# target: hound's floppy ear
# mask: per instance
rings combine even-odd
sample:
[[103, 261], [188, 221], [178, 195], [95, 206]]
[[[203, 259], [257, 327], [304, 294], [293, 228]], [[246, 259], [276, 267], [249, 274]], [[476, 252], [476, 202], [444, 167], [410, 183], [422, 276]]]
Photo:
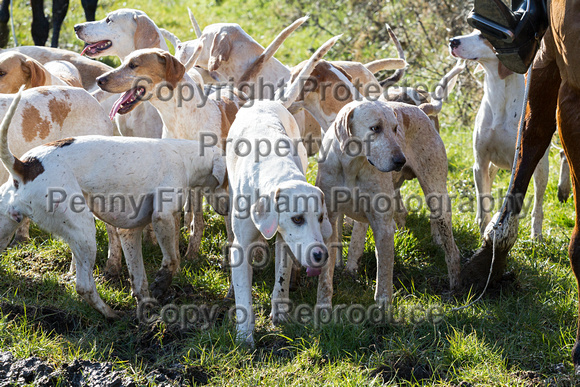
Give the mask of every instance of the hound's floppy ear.
[[355, 107], [344, 107], [339, 113], [333, 124], [334, 126], [335, 135], [340, 145], [341, 151], [344, 152], [346, 148], [349, 139], [351, 135], [350, 124]]
[[278, 227], [279, 215], [275, 208], [276, 204], [275, 197], [279, 196], [279, 188], [273, 198], [272, 194], [268, 197], [260, 196], [259, 200], [251, 206], [251, 218], [256, 227], [267, 240], [271, 239], [276, 233]]
[[208, 63], [208, 71], [216, 71], [220, 66], [224, 62], [228, 60], [230, 55], [231, 49], [231, 45], [230, 38], [227, 33], [223, 32], [224, 33], [217, 34], [214, 38], [210, 50], [210, 57]]
[[164, 51], [158, 53], [160, 60], [165, 66], [165, 80], [174, 88], [176, 87], [178, 82], [182, 79], [185, 73], [185, 67], [178, 59], [173, 56], [168, 52]]
[[227, 177], [226, 164], [225, 158], [220, 150], [217, 150], [214, 154], [212, 162], [212, 177], [217, 181], [217, 185], [213, 188], [220, 187], [224, 184]]
[[498, 65], [498, 72], [500, 79], [504, 79], [510, 75], [514, 74], [512, 73], [514, 72], [510, 70], [500, 61]]
[[47, 76], [46, 71], [39, 62], [32, 59], [28, 59], [22, 63], [22, 68], [24, 72], [30, 75], [30, 87], [37, 87], [46, 85]]
[[340, 72], [341, 72], [351, 83], [353, 79], [352, 76], [347, 73], [345, 69], [338, 65], [334, 64], [331, 65], [334, 67]]
[[155, 25], [151, 19], [144, 15], [135, 14], [133, 17], [136, 23], [136, 28], [134, 38], [134, 45], [136, 50], [140, 49], [149, 48], [160, 48], [160, 39], [159, 34]]

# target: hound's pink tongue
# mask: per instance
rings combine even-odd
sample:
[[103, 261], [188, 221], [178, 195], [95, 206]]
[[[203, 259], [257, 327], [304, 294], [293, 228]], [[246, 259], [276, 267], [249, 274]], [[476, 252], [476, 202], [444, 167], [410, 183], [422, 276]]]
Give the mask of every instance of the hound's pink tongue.
[[311, 277], [315, 276], [319, 276], [321, 274], [321, 270], [322, 269], [318, 268], [307, 267], [306, 273], [307, 271], [307, 276]]
[[100, 41], [95, 43], [86, 45], [83, 50], [82, 49], [81, 55], [85, 55], [89, 56], [97, 54], [99, 51], [99, 49], [97, 47], [102, 44], [108, 42], [106, 41]]
[[119, 98], [115, 103], [112, 108], [109, 116], [111, 120], [113, 120], [118, 111], [121, 109], [122, 105], [130, 99], [136, 91], [135, 89], [132, 89], [122, 94]]

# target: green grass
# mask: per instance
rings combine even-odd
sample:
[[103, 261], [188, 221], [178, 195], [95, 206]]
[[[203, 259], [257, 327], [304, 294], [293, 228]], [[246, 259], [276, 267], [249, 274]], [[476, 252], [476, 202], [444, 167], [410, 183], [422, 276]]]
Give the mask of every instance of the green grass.
[[[58, 366], [77, 358], [110, 362], [136, 379], [139, 384], [153, 384], [148, 375], [154, 369], [179, 364], [207, 375], [211, 385], [381, 385], [386, 382], [401, 385], [484, 385], [527, 386], [539, 381], [554, 386], [574, 383], [570, 352], [574, 342], [577, 310], [576, 285], [568, 264], [567, 248], [574, 218], [572, 203], [560, 204], [556, 196], [559, 157], [554, 149], [551, 154], [551, 174], [544, 204], [544, 242], [530, 241], [530, 215], [520, 223], [519, 239], [511, 253], [507, 270], [514, 273], [515, 281], [489, 291], [476, 305], [453, 313], [451, 308], [467, 304], [479, 294], [454, 295], [449, 292], [444, 255], [431, 241], [428, 217], [424, 211], [410, 213], [405, 230], [397, 230], [395, 241], [396, 250], [394, 316], [398, 323], [376, 324], [291, 324], [273, 328], [268, 318], [273, 281], [273, 263], [254, 271], [253, 295], [256, 312], [256, 347], [253, 351], [235, 344], [235, 327], [226, 315], [233, 302], [224, 300], [229, 284], [229, 276], [222, 268], [221, 246], [225, 241], [224, 219], [208, 211], [201, 260], [182, 263], [181, 273], [173, 280], [172, 303], [216, 305], [218, 318], [209, 329], [181, 329], [164, 323], [140, 325], [134, 317], [136, 302], [131, 298], [126, 268], [121, 282], [108, 282], [101, 273], [105, 266], [107, 241], [102, 223], [98, 223], [98, 251], [95, 275], [99, 292], [106, 303], [127, 314], [117, 322], [108, 323], [75, 293], [74, 278], [67, 274], [72, 254], [66, 245], [33, 227], [30, 242], [7, 250], [0, 258], [0, 351], [10, 351], [18, 358], [36, 355]], [[342, 42], [330, 56], [365, 61], [395, 55], [392, 46], [369, 37], [376, 36], [379, 23], [389, 22], [401, 37], [411, 65], [405, 82], [431, 84], [454, 63], [446, 54], [446, 38], [469, 31], [460, 15], [468, 6], [447, 1], [435, 5], [413, 0], [387, 2], [374, 23], [347, 23], [365, 12], [366, 2], [338, 2], [330, 9], [296, 0], [195, 2], [138, 0], [117, 1], [100, 1], [97, 18], [118, 7], [132, 7], [144, 10], [159, 24], [185, 40], [194, 36], [185, 9], [190, 5], [202, 27], [213, 22], [236, 22], [264, 45], [295, 17], [311, 11], [313, 19], [290, 38], [276, 56], [288, 65], [299, 63], [333, 33], [346, 32]], [[473, 75], [466, 73], [441, 114], [441, 134], [446, 146], [449, 163], [448, 187], [453, 199], [454, 236], [463, 258], [468, 258], [479, 245], [478, 229], [474, 223], [475, 203], [466, 199], [473, 194], [471, 131], [480, 93]], [[355, 278], [336, 272], [334, 304], [373, 304], [375, 275], [374, 243], [370, 231], [359, 273]], [[78, 52], [83, 48], [72, 32], [72, 25], [83, 21], [79, 2], [72, 2], [61, 37], [61, 46]], [[300, 287], [290, 295], [295, 304], [315, 304], [317, 281], [302, 274]], [[30, 44], [28, 3], [15, 3], [15, 20], [19, 43]], [[418, 308], [438, 307], [445, 314], [439, 323], [411, 323], [409, 314]], [[159, 247], [144, 245], [144, 254], [150, 281], [162, 259]], [[494, 183], [494, 193], [508, 185], [509, 173], [501, 172]], [[416, 181], [406, 183], [402, 191], [405, 196], [422, 192]], [[45, 314], [33, 313], [41, 307], [52, 308], [59, 320], [55, 323]], [[314, 182], [315, 175], [312, 170], [307, 177]]]

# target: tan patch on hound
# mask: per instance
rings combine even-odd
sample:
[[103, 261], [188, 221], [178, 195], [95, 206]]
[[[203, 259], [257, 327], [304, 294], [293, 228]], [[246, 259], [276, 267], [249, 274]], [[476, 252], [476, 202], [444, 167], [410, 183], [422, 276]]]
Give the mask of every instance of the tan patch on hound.
[[22, 178], [23, 184], [34, 180], [36, 177], [44, 172], [44, 168], [41, 162], [35, 157], [31, 157], [22, 160], [22, 161], [15, 157], [14, 167], [13, 165], [14, 171]]
[[231, 125], [235, 119], [236, 115], [238, 111], [238, 107], [236, 103], [230, 99], [226, 97], [222, 97], [222, 101], [224, 102], [226, 115]]
[[75, 138], [64, 138], [66, 139], [62, 139], [51, 142], [44, 144], [46, 146], [51, 146], [55, 147], [60, 148], [70, 145], [75, 142]]
[[48, 105], [51, 116], [52, 121], [62, 127], [64, 122], [71, 110], [70, 104], [66, 102], [54, 98], [50, 100]]
[[489, 40], [485, 38], [481, 35], [480, 34], [480, 39], [482, 39], [485, 45], [486, 45], [495, 52], [495, 48], [493, 46], [489, 41]]
[[[300, 95], [296, 100], [300, 101], [304, 99], [308, 93], [319, 93], [321, 102], [320, 107], [325, 115], [337, 114], [345, 105], [353, 100], [349, 85], [345, 84], [333, 70], [334, 69], [341, 73], [351, 82], [352, 77], [341, 68], [334, 66], [325, 60], [321, 60], [316, 66], [305, 82], [303, 90]], [[292, 73], [291, 80], [294, 81], [306, 63], [306, 61], [296, 66], [292, 69]]]
[[28, 142], [30, 142], [38, 136], [41, 140], [47, 137], [50, 131], [50, 122], [46, 119], [41, 117], [39, 110], [34, 106], [27, 102], [24, 105], [22, 117], [23, 117], [22, 126], [22, 132], [24, 139]]
[[501, 80], [503, 80], [510, 75], [511, 75], [514, 73], [510, 70], [500, 61], [498, 64], [498, 74]]
[[409, 115], [404, 112], [402, 114], [403, 126], [404, 128], [408, 128], [410, 125], [410, 119]]
[[238, 109], [237, 104], [228, 98], [223, 96], [220, 100], [216, 101], [221, 113], [221, 138], [226, 140], [231, 125], [235, 119]]
[[83, 87], [81, 82], [75, 77], [71, 75], [69, 76], [60, 75], [59, 78], [68, 85], [74, 87]]
[[44, 86], [43, 87], [39, 87], [35, 88], [35, 91], [45, 96], [46, 96], [50, 95], [50, 91], [48, 87]]

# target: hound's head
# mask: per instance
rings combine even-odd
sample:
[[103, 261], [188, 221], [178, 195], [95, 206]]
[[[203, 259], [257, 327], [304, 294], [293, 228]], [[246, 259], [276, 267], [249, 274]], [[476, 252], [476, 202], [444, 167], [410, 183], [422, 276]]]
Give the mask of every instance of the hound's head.
[[157, 28], [155, 24], [143, 11], [131, 9], [119, 9], [108, 14], [105, 19], [99, 21], [82, 23], [74, 26], [77, 37], [86, 43], [85, 48], [82, 53], [94, 58], [109, 55], [115, 55], [123, 59], [135, 50], [146, 48], [155, 48], [161, 47], [161, 39]]
[[186, 64], [196, 51], [200, 44], [199, 39], [194, 39], [192, 40], [178, 43], [175, 49], [175, 56], [181, 63]]
[[20, 86], [24, 85], [28, 88], [41, 86], [45, 86], [47, 80], [50, 80], [50, 75], [46, 69], [37, 61], [21, 53], [8, 51], [0, 54], [0, 93], [12, 94], [18, 92]]
[[278, 231], [294, 256], [306, 268], [309, 275], [318, 275], [321, 269], [326, 263], [328, 256], [328, 251], [324, 243], [324, 238], [330, 237], [332, 230], [327, 216], [326, 207], [324, 203], [324, 195], [320, 189], [309, 184], [305, 181], [288, 181], [278, 187], [276, 191], [271, 193], [267, 196], [261, 196], [250, 206], [250, 216], [255, 226], [266, 239], [271, 239]]
[[121, 66], [97, 78], [97, 83], [101, 89], [113, 93], [124, 93], [114, 106], [111, 115], [116, 113], [125, 114], [132, 110], [145, 98], [155, 99], [163, 95], [162, 86], [172, 90], [183, 77], [185, 73], [185, 67], [173, 56], [169, 52], [159, 49], [143, 49], [134, 52], [126, 58]]
[[[217, 23], [208, 26], [204, 29], [202, 35], [198, 38], [198, 43], [201, 48], [197, 61], [197, 65], [210, 71], [217, 71], [221, 73], [225, 76], [231, 76], [228, 70], [222, 72], [218, 70], [224, 67], [234, 59], [236, 59], [236, 63], [243, 63], [248, 60], [253, 60], [263, 52], [263, 48], [237, 24], [231, 23]], [[235, 54], [241, 57], [234, 58]]]
[[382, 172], [400, 171], [406, 162], [406, 158], [402, 151], [398, 142], [398, 132], [402, 135], [399, 121], [394, 110], [385, 101], [370, 101], [355, 101], [348, 104], [340, 110], [331, 128], [340, 146], [341, 151], [348, 157], [365, 157], [369, 163]]
[[475, 61], [484, 65], [484, 69], [495, 69], [497, 65], [498, 76], [503, 79], [514, 73], [508, 69], [497, 59], [494, 48], [488, 40], [483, 36], [479, 30], [476, 30], [468, 35], [458, 36], [449, 40], [449, 49], [452, 56], [457, 58]]
[[[358, 96], [358, 92], [352, 83], [352, 78], [344, 69], [337, 65], [332, 64], [325, 60], [321, 60], [306, 80], [299, 99], [304, 101], [304, 106], [316, 119], [325, 131], [329, 128], [341, 108]], [[292, 68], [292, 81], [296, 78], [305, 65], [307, 61], [305, 61]]]

